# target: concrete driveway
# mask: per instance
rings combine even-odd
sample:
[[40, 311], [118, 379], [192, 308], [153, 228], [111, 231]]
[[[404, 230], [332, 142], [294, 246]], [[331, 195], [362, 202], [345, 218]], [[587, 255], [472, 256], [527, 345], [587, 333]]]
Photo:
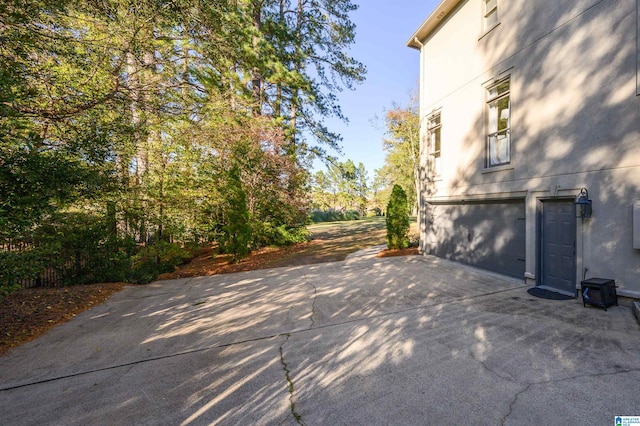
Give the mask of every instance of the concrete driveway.
[[628, 307], [584, 308], [579, 300], [551, 301], [530, 297], [521, 282], [438, 259], [418, 256], [378, 259], [361, 256], [344, 262], [170, 281], [131, 287], [36, 340], [0, 357], [0, 423], [9, 425], [32, 424], [86, 425], [90, 424], [187, 425], [211, 424], [336, 425], [502, 424], [525, 425], [612, 425], [616, 415], [640, 415], [640, 329]]

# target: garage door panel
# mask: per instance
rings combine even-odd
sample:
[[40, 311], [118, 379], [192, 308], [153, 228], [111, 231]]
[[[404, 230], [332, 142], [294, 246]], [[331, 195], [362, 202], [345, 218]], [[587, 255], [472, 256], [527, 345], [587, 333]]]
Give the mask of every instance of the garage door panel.
[[465, 263], [520, 278], [524, 275], [525, 239], [524, 201], [444, 204], [431, 205], [433, 222], [431, 230], [431, 253], [437, 256]]

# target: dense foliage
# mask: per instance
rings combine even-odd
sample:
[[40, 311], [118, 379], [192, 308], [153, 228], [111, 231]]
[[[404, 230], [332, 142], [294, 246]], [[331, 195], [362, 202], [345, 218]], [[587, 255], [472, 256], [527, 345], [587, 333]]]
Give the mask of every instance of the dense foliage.
[[410, 225], [407, 196], [402, 187], [396, 184], [393, 188], [387, 208], [386, 225], [387, 231], [386, 240], [389, 249], [403, 249], [409, 247], [409, 233]]
[[326, 222], [347, 221], [352, 221], [361, 219], [361, 215], [357, 211], [351, 210], [340, 211], [329, 209], [331, 210], [312, 210], [309, 215], [309, 220], [314, 223]]
[[7, 0], [0, 16], [0, 247], [1, 285], [9, 286], [22, 279], [35, 278], [45, 270], [60, 268], [64, 283], [114, 279], [144, 280], [187, 255], [179, 250], [190, 242], [216, 241], [239, 258], [257, 246], [300, 240], [308, 206], [304, 195], [309, 155], [323, 155], [326, 148], [338, 148], [339, 138], [323, 125], [324, 116], [342, 116], [335, 94], [341, 87], [350, 87], [364, 78], [364, 67], [345, 53], [354, 40], [354, 28], [348, 14], [357, 8], [348, 0], [217, 0], [213, 2], [150, 0], [69, 1]]
[[386, 152], [385, 165], [376, 171], [372, 187], [374, 191], [372, 203], [381, 209], [389, 199], [391, 189], [396, 183], [406, 189], [410, 210], [416, 215], [418, 208], [419, 174], [419, 165], [420, 145], [419, 141], [420, 125], [417, 94], [413, 94], [406, 105], [394, 105], [392, 109], [385, 111], [384, 122], [386, 136], [383, 142], [383, 147]]

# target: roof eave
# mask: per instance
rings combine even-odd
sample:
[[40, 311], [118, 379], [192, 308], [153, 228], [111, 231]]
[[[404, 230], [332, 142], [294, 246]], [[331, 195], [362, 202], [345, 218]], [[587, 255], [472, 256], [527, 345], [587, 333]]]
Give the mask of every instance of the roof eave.
[[430, 15], [414, 33], [406, 43], [407, 47], [408, 47], [420, 50], [422, 47], [422, 41], [426, 39], [428, 36], [462, 0], [442, 0]]

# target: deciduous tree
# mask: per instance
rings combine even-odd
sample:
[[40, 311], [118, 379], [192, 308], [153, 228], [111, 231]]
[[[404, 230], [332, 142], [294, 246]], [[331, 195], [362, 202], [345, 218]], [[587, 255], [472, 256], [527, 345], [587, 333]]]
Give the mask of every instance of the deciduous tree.
[[383, 147], [386, 152], [385, 164], [378, 172], [379, 177], [392, 184], [398, 184], [407, 189], [407, 195], [412, 211], [416, 214], [418, 206], [417, 194], [419, 193], [419, 155], [420, 149], [419, 142], [420, 126], [417, 94], [413, 94], [406, 106], [394, 105], [392, 109], [387, 111], [384, 119], [386, 131], [386, 136], [383, 141]]

